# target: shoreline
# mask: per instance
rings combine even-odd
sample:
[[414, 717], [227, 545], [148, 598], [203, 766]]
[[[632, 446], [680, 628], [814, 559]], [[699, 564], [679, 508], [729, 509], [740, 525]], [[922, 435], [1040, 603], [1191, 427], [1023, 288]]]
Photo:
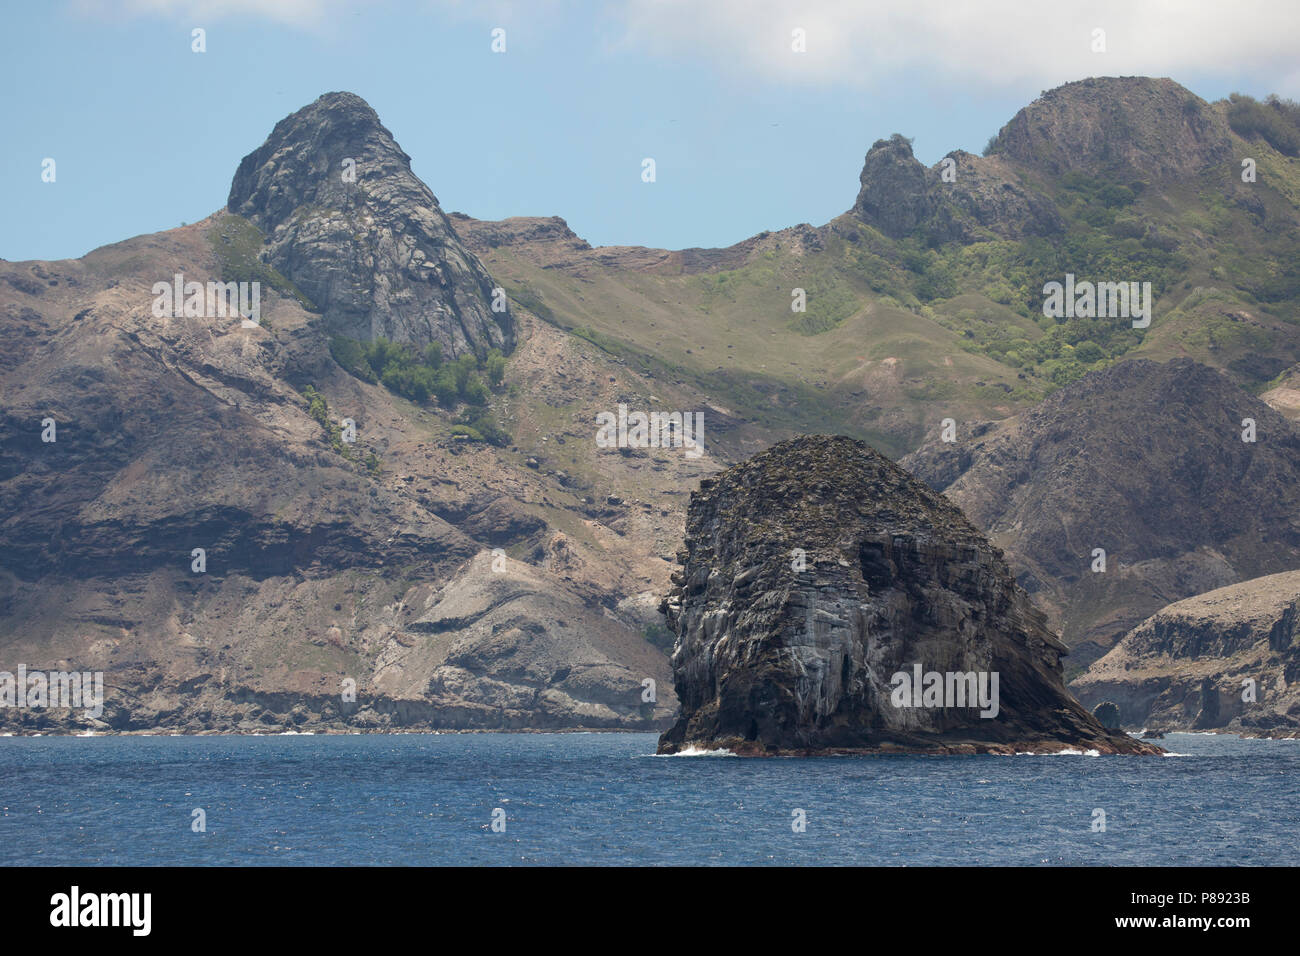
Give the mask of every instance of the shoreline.
[[[226, 737], [364, 736], [511, 734], [558, 735], [598, 734], [632, 734], [661, 735], [664, 731], [652, 728], [600, 728], [574, 727], [567, 728], [343, 729], [257, 731], [197, 730], [75, 730], [0, 731], [1, 738]], [[1081, 748], [1067, 745], [1044, 747], [1026, 744], [1023, 750], [1013, 745], [973, 746], [966, 742], [959, 742], [942, 748], [915, 750], [886, 745], [879, 748], [837, 749], [814, 751], [791, 750], [768, 753], [727, 751], [730, 755], [767, 757], [875, 756], [1054, 755], [1087, 755], [1101, 752], [1094, 748]], [[1163, 737], [1146, 737], [1143, 729], [1122, 731], [1136, 742], [1151, 743], [1169, 735], [1228, 736], [1244, 739], [1277, 740], [1300, 740], [1300, 731], [1276, 736], [1244, 729], [1235, 730], [1171, 729], [1159, 731]], [[720, 750], [688, 747], [682, 752], [655, 755], [662, 756], [687, 756]], [[1129, 752], [1109, 755], [1151, 755]]]
[[98, 738], [143, 736], [152, 737], [256, 737], [444, 735], [493, 734], [596, 734], [639, 733], [661, 735], [663, 730], [652, 728], [600, 728], [574, 727], [570, 728], [461, 728], [397, 729], [383, 728], [283, 730], [253, 731], [231, 730], [175, 730], [165, 729], [143, 730], [55, 730], [17, 731], [0, 730], [0, 738], [41, 737], [79, 738], [94, 737]]

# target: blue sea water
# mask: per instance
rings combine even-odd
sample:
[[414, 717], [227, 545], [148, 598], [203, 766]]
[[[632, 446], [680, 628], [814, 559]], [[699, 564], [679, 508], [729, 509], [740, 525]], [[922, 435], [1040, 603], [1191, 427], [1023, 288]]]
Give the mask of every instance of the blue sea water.
[[[705, 864], [1022, 865], [1300, 865], [1300, 741], [1176, 734], [1160, 742], [1177, 756], [1153, 758], [1099, 756], [904, 756], [748, 759], [721, 756], [655, 757], [653, 734], [434, 734], [349, 736], [0, 738], [0, 865], [434, 865]], [[505, 810], [505, 833], [491, 830], [494, 808]], [[192, 832], [193, 810], [206, 814], [206, 832]], [[1106, 831], [1094, 832], [1095, 809], [1105, 810]], [[806, 831], [794, 831], [795, 810], [806, 812]]]

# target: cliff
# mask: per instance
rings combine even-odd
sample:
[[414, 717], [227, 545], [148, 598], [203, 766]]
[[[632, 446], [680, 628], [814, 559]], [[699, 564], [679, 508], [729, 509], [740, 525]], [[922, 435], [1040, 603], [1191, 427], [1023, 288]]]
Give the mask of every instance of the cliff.
[[1217, 730], [1253, 736], [1300, 736], [1300, 640], [1300, 570], [1256, 578], [1173, 603], [1145, 620], [1070, 686], [1090, 705], [1107, 699], [1118, 705], [1122, 724], [1174, 730]]
[[[1104, 728], [1065, 692], [1060, 659], [1065, 651], [1013, 579], [1001, 555], [951, 504], [862, 442], [843, 437], [809, 436], [790, 440], [702, 482], [689, 507], [682, 565], [663, 607], [678, 638], [671, 662], [682, 714], [660, 741], [659, 752], [723, 748], [746, 754], [882, 751], [949, 752], [1049, 752], [1080, 747], [1110, 753], [1150, 753], [1150, 747]], [[978, 708], [970, 698], [922, 696], [895, 676], [920, 674], [928, 687], [932, 675], [971, 674], [987, 694]]]
[[483, 357], [492, 346], [508, 350], [514, 343], [514, 328], [507, 300], [499, 296], [497, 312], [492, 309], [494, 282], [477, 258], [465, 249], [431, 190], [412, 173], [409, 160], [367, 102], [352, 93], [331, 93], [278, 122], [265, 143], [242, 160], [233, 180], [226, 209], [254, 224], [267, 238], [263, 258], [290, 279], [323, 314], [331, 330], [359, 339], [382, 338], [421, 346], [437, 341], [448, 356], [470, 352]]

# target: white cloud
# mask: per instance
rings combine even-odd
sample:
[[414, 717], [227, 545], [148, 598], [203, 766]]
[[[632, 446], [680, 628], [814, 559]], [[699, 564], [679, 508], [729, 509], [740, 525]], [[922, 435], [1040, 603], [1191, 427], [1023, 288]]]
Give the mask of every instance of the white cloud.
[[[724, 71], [782, 81], [884, 87], [904, 76], [933, 83], [957, 83], [989, 90], [1010, 90], [1035, 85], [1045, 88], [1087, 75], [1244, 75], [1273, 81], [1282, 92], [1295, 83], [1298, 63], [1296, 37], [1300, 35], [1300, 5], [1291, 0], [1099, 0], [1085, 5], [1037, 0], [870, 0], [625, 0], [622, 46], [672, 58], [712, 58]], [[798, 26], [807, 31], [807, 53], [791, 51], [791, 31]], [[1092, 52], [1093, 29], [1105, 30], [1106, 53]]]
[[[616, 0], [595, 6], [571, 0], [412, 0], [385, 4], [388, 10], [441, 13], [456, 19], [527, 20], [562, 27], [566, 17], [596, 16], [612, 30], [611, 47], [676, 60], [707, 64], [742, 81], [749, 78], [885, 90], [902, 80], [930, 86], [953, 84], [983, 92], [1043, 89], [1085, 76], [1121, 75], [1246, 77], [1286, 95], [1300, 95], [1300, 63], [1295, 38], [1300, 35], [1300, 4], [1293, 0], [1095, 0], [835, 0]], [[311, 31], [346, 14], [372, 11], [380, 0], [70, 0], [75, 8], [102, 14], [184, 17], [196, 22], [232, 16], [260, 17]], [[791, 52], [791, 30], [806, 30], [807, 53]], [[1093, 29], [1105, 30], [1106, 52], [1092, 52]]]

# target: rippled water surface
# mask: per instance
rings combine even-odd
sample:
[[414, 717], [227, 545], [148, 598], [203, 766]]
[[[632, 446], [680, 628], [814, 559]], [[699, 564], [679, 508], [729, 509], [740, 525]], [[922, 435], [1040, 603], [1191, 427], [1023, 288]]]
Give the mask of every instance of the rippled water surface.
[[[1178, 756], [873, 757], [746, 759], [721, 756], [655, 757], [652, 734], [454, 734], [389, 736], [0, 738], [0, 863], [46, 865], [414, 864], [1088, 864], [1300, 864], [1300, 741], [1174, 734], [1159, 742]], [[494, 808], [505, 810], [505, 833], [491, 830]], [[191, 832], [195, 808], [206, 814], [206, 832]], [[1106, 832], [1092, 832], [1096, 809], [1105, 810]], [[793, 832], [794, 810], [806, 814], [806, 831]]]

